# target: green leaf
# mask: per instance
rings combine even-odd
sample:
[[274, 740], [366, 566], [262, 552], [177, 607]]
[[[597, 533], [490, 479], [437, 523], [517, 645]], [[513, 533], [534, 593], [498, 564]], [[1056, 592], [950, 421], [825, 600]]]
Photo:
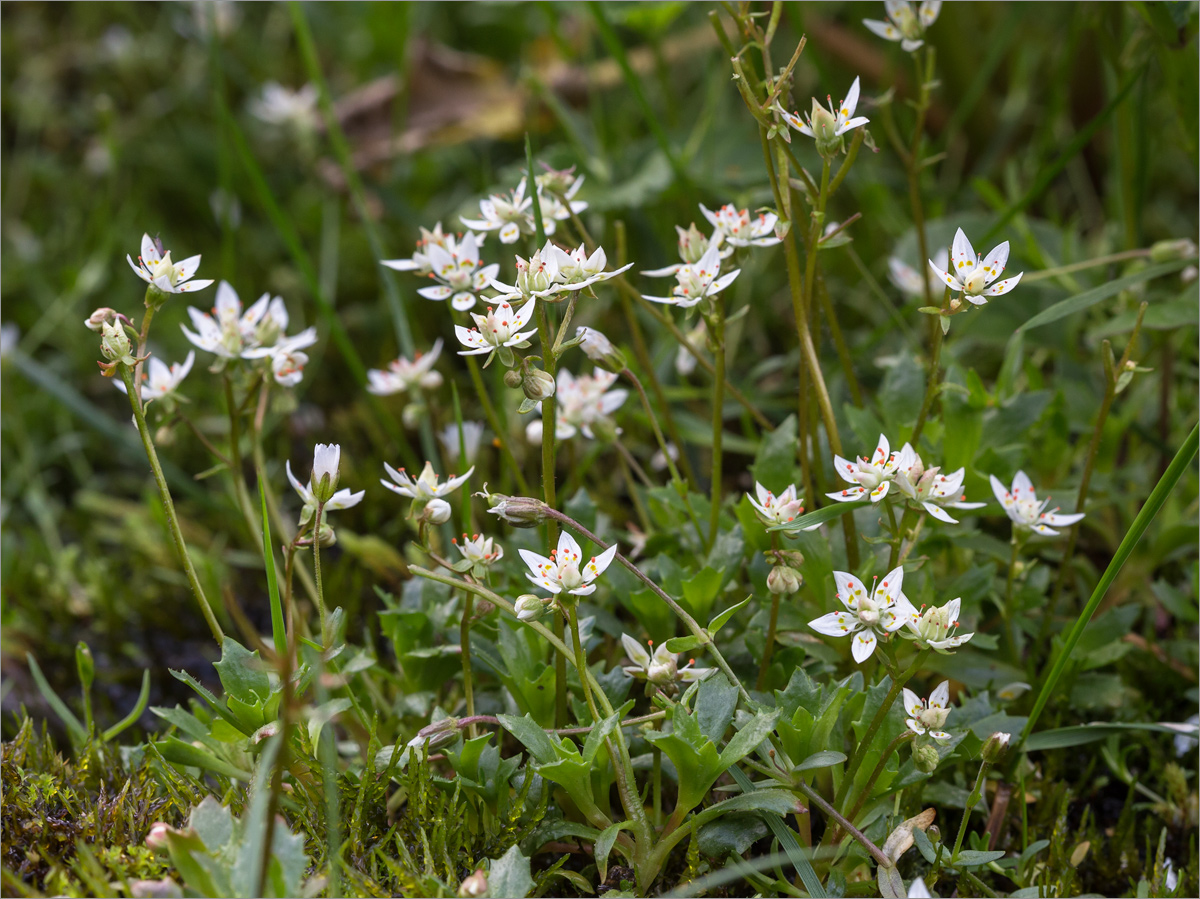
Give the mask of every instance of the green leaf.
[[492, 861], [488, 875], [489, 895], [498, 899], [525, 899], [533, 885], [529, 859], [522, 855], [518, 846], [514, 845], [500, 858]]
[[708, 618], [723, 580], [723, 570], [715, 570], [707, 565], [689, 579], [681, 582], [683, 599], [698, 619], [703, 620]]
[[753, 597], [751, 595], [739, 603], [726, 609], [711, 620], [706, 630], [713, 638], [717, 633], [732, 617], [736, 612], [748, 604]]
[[885, 899], [905, 899], [908, 893], [903, 880], [896, 868], [890, 865], [886, 866], [880, 865], [877, 870], [877, 881], [881, 896]]
[[929, 838], [924, 829], [916, 827], [911, 830], [914, 842], [919, 852], [929, 864], [934, 864], [936, 860], [936, 850]]
[[[794, 832], [779, 818], [768, 814], [765, 818], [774, 836], [780, 843], [800, 877], [805, 889], [813, 899], [822, 899], [828, 895], [812, 867], [811, 863], [800, 846]], [[734, 767], [729, 769], [730, 774], [746, 795], [758, 789], [740, 769]]]
[[847, 757], [844, 753], [830, 750], [823, 750], [809, 756], [793, 769], [798, 772], [825, 768], [847, 761]]
[[1061, 319], [1090, 307], [1142, 282], [1175, 272], [1194, 262], [1194, 259], [1175, 260], [1146, 268], [1133, 274], [1111, 281], [1050, 306], [1021, 325], [1017, 332], [1027, 331]]
[[502, 726], [509, 730], [528, 750], [538, 764], [548, 764], [556, 760], [557, 756], [554, 743], [542, 728], [527, 714], [522, 717], [503, 714], [497, 716]]
[[621, 821], [613, 824], [604, 829], [596, 839], [594, 846], [594, 856], [601, 882], [607, 881], [608, 858], [617, 839], [620, 829], [632, 827], [633, 821]]
[[1006, 851], [961, 850], [951, 864], [956, 867], [975, 867], [984, 865], [1000, 859], [1006, 855]]
[[340, 697], [328, 701], [312, 709], [308, 722], [308, 733], [310, 745], [314, 747], [318, 745], [319, 736], [324, 725], [341, 713], [346, 711], [352, 707], [352, 701], [346, 697]]
[[210, 795], [205, 797], [191, 812], [188, 820], [189, 826], [195, 831], [210, 852], [215, 852], [225, 846], [233, 836], [234, 823], [232, 815], [217, 799]]
[[715, 745], [720, 742], [733, 719], [739, 696], [737, 689], [724, 674], [717, 672], [707, 677], [700, 683], [697, 693], [695, 705], [697, 722], [701, 733]]
[[142, 683], [138, 699], [133, 709], [120, 721], [104, 731], [101, 739], [106, 742], [111, 740], [138, 721], [147, 707], [150, 691], [150, 673], [148, 669], [143, 671]]
[[222, 660], [214, 664], [226, 693], [248, 704], [252, 705], [261, 700], [269, 699], [271, 694], [270, 683], [263, 663], [256, 651], [252, 653], [231, 637], [227, 636], [222, 645]]
[[612, 733], [621, 717], [635, 704], [630, 701], [612, 715], [607, 717], [592, 727], [585, 739], [582, 751], [582, 756], [585, 762], [592, 763], [605, 739]]
[[751, 470], [752, 477], [767, 489], [778, 495], [791, 483], [797, 456], [797, 421], [795, 415], [789, 415], [777, 428], [764, 437]]
[[208, 750], [183, 741], [173, 736], [152, 744], [164, 759], [174, 764], [190, 767], [197, 767], [233, 779], [249, 781], [252, 776], [250, 772], [240, 769], [218, 757]]
[[271, 615], [273, 643], [277, 657], [284, 658], [287, 654], [287, 642], [286, 629], [279, 591], [264, 485], [260, 477], [259, 485], [263, 538], [263, 549], [264, 565], [268, 587]]
[[740, 730], [733, 736], [720, 755], [721, 766], [728, 768], [751, 753], [764, 741], [774, 728], [775, 724], [781, 713], [779, 709], [769, 712], [759, 712]]
[[709, 642], [695, 635], [686, 635], [669, 639], [666, 643], [667, 651], [677, 654], [688, 652]]
[[[1027, 751], [1042, 751], [1066, 748], [1098, 741], [1113, 735], [1131, 731], [1147, 731], [1177, 735], [1183, 732], [1176, 728], [1152, 723], [1131, 723], [1122, 724], [1098, 723], [1052, 729], [1032, 734], [1025, 740], [1023, 748]], [[1200, 736], [1193, 729], [1192, 737]]]
[[770, 527], [769, 531], [795, 531], [836, 519], [849, 512], [870, 505], [870, 500], [859, 500], [851, 502], [837, 502], [801, 516], [790, 522]]
[[87, 742], [88, 734], [83, 725], [60, 698], [47, 681], [32, 654], [28, 653], [26, 658], [37, 688], [43, 697], [63, 722], [74, 740], [79, 743]]

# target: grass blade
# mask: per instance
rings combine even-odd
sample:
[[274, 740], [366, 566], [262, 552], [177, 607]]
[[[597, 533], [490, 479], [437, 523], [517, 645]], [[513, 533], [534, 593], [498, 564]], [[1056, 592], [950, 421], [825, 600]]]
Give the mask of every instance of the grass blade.
[[1054, 304], [1031, 318], [1018, 328], [1018, 333], [1045, 325], [1086, 309], [1127, 289], [1140, 283], [1175, 272], [1195, 262], [1194, 258], [1175, 260], [1157, 265], [1109, 282]]
[[259, 485], [262, 521], [264, 565], [268, 584], [271, 615], [273, 644], [278, 658], [284, 658], [287, 653], [287, 638], [283, 612], [276, 573], [264, 485], [260, 478]]
[[1029, 737], [1037, 720], [1045, 707], [1071, 657], [1072, 652], [1111, 585], [1146, 530], [1194, 459], [1200, 439], [1200, 424], [1193, 428], [1133, 522], [1056, 657], [1049, 674], [1042, 679], [1042, 687], [1021, 736], [1022, 744]]
[[102, 733], [102, 740], [106, 742], [113, 739], [137, 721], [141, 716], [147, 707], [150, 693], [150, 673], [148, 669], [143, 671], [142, 684], [137, 702], [132, 710], [125, 717]]
[[[808, 894], [812, 897], [823, 897], [827, 895], [810, 862], [797, 840], [793, 831], [780, 819], [774, 815], [767, 814], [762, 816], [782, 846], [789, 859], [798, 872]], [[727, 770], [745, 793], [757, 789], [742, 771], [734, 765]]]
[[72, 738], [82, 744], [87, 741], [87, 732], [83, 725], [49, 684], [32, 654], [27, 653], [27, 661], [36, 685], [43, 697], [63, 722], [67, 728]]

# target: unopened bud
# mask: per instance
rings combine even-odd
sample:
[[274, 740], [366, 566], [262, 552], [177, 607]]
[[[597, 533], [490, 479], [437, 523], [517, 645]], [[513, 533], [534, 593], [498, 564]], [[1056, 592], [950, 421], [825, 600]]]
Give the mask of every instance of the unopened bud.
[[127, 360], [127, 364], [132, 364], [131, 356], [132, 346], [128, 336], [122, 327], [112, 322], [104, 321], [101, 327], [102, 340], [101, 347], [102, 355], [107, 359], [114, 362]]
[[320, 503], [328, 502], [336, 491], [339, 474], [340, 456], [340, 445], [334, 444], [317, 444], [314, 451], [314, 460], [311, 478], [313, 494]]
[[981, 749], [981, 758], [986, 762], [994, 764], [1000, 760], [1007, 750], [1011, 737], [1010, 733], [997, 732], [989, 736]]
[[518, 619], [524, 621], [535, 620], [545, 612], [547, 607], [544, 598], [531, 594], [524, 594], [518, 598], [515, 604]]
[[605, 443], [610, 443], [616, 440], [619, 431], [614, 421], [609, 416], [599, 416], [590, 423], [590, 428], [596, 440]]
[[940, 756], [938, 750], [933, 745], [923, 744], [915, 748], [912, 755], [915, 766], [923, 773], [934, 773], [940, 762]]
[[770, 572], [767, 579], [767, 586], [771, 593], [779, 595], [786, 595], [798, 592], [803, 582], [802, 574], [790, 566], [777, 565]]
[[83, 641], [78, 641], [75, 651], [78, 675], [85, 694], [90, 691], [94, 680], [94, 661], [89, 646]]
[[117, 320], [117, 314], [114, 309], [107, 307], [99, 307], [84, 321], [86, 327], [95, 332], [101, 332], [102, 327], [105, 323], [114, 324]]
[[1153, 263], [1160, 263], [1191, 258], [1197, 255], [1197, 245], [1189, 239], [1170, 239], [1157, 242], [1150, 247], [1150, 258]]
[[167, 839], [168, 835], [173, 829], [170, 825], [165, 822], [159, 821], [152, 824], [149, 832], [145, 840], [145, 845], [152, 850], [157, 851], [164, 851], [168, 848], [168, 843]]
[[475, 899], [487, 895], [489, 887], [487, 877], [482, 869], [478, 869], [461, 882], [457, 894], [460, 899]]
[[488, 493], [485, 484], [484, 490], [473, 495], [485, 497], [490, 504], [489, 512], [497, 515], [503, 520], [517, 527], [528, 528], [536, 527], [546, 520], [546, 506], [542, 501], [528, 497], [518, 497]]
[[694, 264], [702, 258], [708, 247], [708, 238], [692, 223], [686, 231], [677, 225], [679, 251], [681, 259], [688, 264]]
[[814, 97], [810, 117], [810, 125], [814, 135], [818, 152], [824, 157], [829, 158], [835, 155], [840, 151], [842, 144], [841, 138], [837, 134], [837, 120], [831, 111], [823, 106]]
[[433, 498], [428, 501], [421, 513], [418, 520], [435, 525], [439, 525], [445, 523], [451, 517], [452, 509], [448, 502], [437, 498]]
[[459, 732], [459, 719], [454, 717], [446, 717], [430, 724], [420, 730], [414, 738], [409, 742], [409, 746], [416, 748], [424, 745], [429, 751], [455, 741]]
[[793, 550], [778, 550], [773, 552], [775, 559], [778, 564], [798, 568], [804, 563], [805, 559], [801, 552]]
[[576, 332], [580, 342], [580, 346], [588, 357], [599, 366], [613, 373], [621, 373], [627, 366], [626, 360], [622, 352], [614, 346], [604, 334], [592, 328], [586, 327], [579, 327]]
[[280, 731], [280, 727], [278, 722], [270, 722], [257, 729], [251, 739], [254, 744], [258, 744], [269, 738], [277, 735]]
[[520, 372], [513, 369], [505, 370], [503, 377], [504, 382], [507, 387], [515, 389], [521, 387], [523, 378]]
[[538, 369], [529, 369], [526, 373], [521, 384], [525, 396], [532, 401], [537, 402], [554, 396], [556, 388], [555, 379], [548, 372]]

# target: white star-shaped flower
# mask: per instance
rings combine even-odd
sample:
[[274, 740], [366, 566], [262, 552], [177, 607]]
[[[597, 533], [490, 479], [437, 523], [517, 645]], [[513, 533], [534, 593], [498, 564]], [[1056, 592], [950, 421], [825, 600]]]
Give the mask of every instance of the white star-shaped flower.
[[960, 635], [956, 633], [959, 626], [958, 618], [961, 606], [961, 598], [955, 598], [942, 607], [928, 607], [919, 613], [910, 606], [906, 623], [911, 635], [901, 635], [916, 641], [917, 645], [930, 648], [941, 654], [951, 654], [950, 651], [967, 642], [973, 637], [973, 632]]
[[490, 306], [486, 315], [470, 313], [477, 326], [471, 329], [455, 324], [456, 335], [466, 350], [459, 351], [459, 355], [477, 355], [490, 353], [502, 347], [520, 346], [536, 332], [536, 328], [523, 332], [519, 331], [531, 320], [535, 307], [535, 302], [527, 302], [517, 311], [505, 300], [494, 311]]
[[[316, 512], [319, 503], [314, 491], [314, 480], [319, 484], [325, 475], [336, 478], [340, 455], [340, 446], [318, 444], [315, 449], [313, 471], [307, 484], [302, 484], [294, 475], [290, 466], [290, 460], [285, 461], [285, 470], [289, 481], [303, 501], [300, 524], [305, 525]], [[353, 492], [347, 488], [335, 491], [323, 506], [325, 512], [350, 508], [358, 504], [365, 495], [365, 491]]]
[[[756, 481], [755, 486], [756, 497], [747, 493], [747, 498], [756, 511], [761, 521], [769, 526], [789, 523], [804, 512], [803, 499], [798, 496], [798, 487], [791, 483], [778, 496], [768, 490], [760, 483]], [[816, 525], [803, 529], [807, 531], [815, 530], [821, 525]]]
[[852, 462], [835, 454], [834, 458], [837, 474], [845, 481], [856, 486], [845, 490], [826, 494], [829, 498], [842, 502], [856, 501], [868, 496], [871, 502], [879, 502], [887, 495], [898, 465], [898, 455], [891, 451], [889, 442], [885, 435], [881, 434], [874, 455], [869, 458], [862, 456]]
[[398, 494], [419, 501], [427, 502], [434, 499], [440, 499], [453, 492], [469, 479], [474, 470], [474, 466], [461, 476], [451, 475], [445, 483], [439, 483], [440, 476], [435, 473], [431, 462], [427, 461], [419, 477], [414, 479], [408, 475], [405, 468], [396, 469], [385, 462], [384, 466], [387, 473], [394, 483], [381, 479], [382, 485]]
[[669, 297], [643, 296], [646, 300], [688, 308], [695, 306], [706, 298], [716, 296], [729, 286], [740, 274], [739, 268], [720, 277], [721, 258], [719, 245], [721, 241], [714, 240], [697, 263], [680, 265], [675, 274], [677, 284]]
[[905, 52], [912, 52], [923, 46], [923, 32], [938, 18], [942, 0], [922, 0], [918, 10], [914, 11], [913, 5], [905, 0], [885, 0], [885, 11], [889, 21], [863, 19], [863, 24], [876, 35], [893, 42], [900, 41]]
[[1024, 272], [995, 283], [1003, 272], [1009, 256], [1009, 242], [1005, 241], [992, 249], [987, 256], [977, 255], [960, 227], [956, 232], [951, 249], [951, 271], [947, 272], [938, 267], [933, 260], [929, 260], [930, 267], [942, 282], [963, 294], [968, 301], [975, 305], [986, 305], [988, 298], [1006, 294], [1016, 287]]
[[402, 355], [389, 363], [386, 370], [372, 369], [367, 372], [368, 382], [367, 391], [377, 395], [390, 395], [420, 388], [431, 391], [441, 385], [443, 381], [442, 375], [432, 369], [443, 347], [443, 341], [439, 337], [427, 353], [416, 352], [412, 361]]
[[[838, 106], [834, 107], [830, 96], [829, 101], [828, 115], [833, 118], [829, 125], [833, 132], [827, 136], [833, 138], [840, 137], [850, 131], [869, 123], [869, 118], [854, 115], [860, 95], [860, 79], [856, 77], [846, 96]], [[802, 120], [798, 112], [788, 112], [780, 107], [776, 107], [787, 123], [793, 128], [806, 136], [816, 138], [821, 127], [820, 123], [814, 121], [814, 117], [819, 118], [825, 112], [814, 98], [813, 105], [814, 112], [807, 114], [807, 120]]]
[[1017, 529], [1028, 530], [1047, 536], [1056, 536], [1059, 532], [1053, 528], [1070, 526], [1083, 519], [1084, 513], [1059, 514], [1057, 508], [1045, 511], [1052, 498], [1039, 501], [1030, 479], [1023, 471], [1017, 471], [1010, 490], [992, 474], [989, 478], [994, 494]]
[[531, 582], [553, 594], [564, 592], [579, 596], [589, 595], [595, 591], [595, 581], [611, 563], [616, 553], [617, 548], [615, 543], [598, 556], [581, 565], [582, 551], [575, 539], [565, 531], [560, 534], [557, 549], [552, 550], [549, 558], [525, 549], [520, 549], [519, 553], [530, 569], [526, 576]]
[[928, 700], [923, 700], [909, 688], [903, 688], [903, 706], [907, 715], [906, 726], [919, 736], [927, 734], [934, 739], [943, 742], [951, 739], [951, 735], [941, 730], [950, 712], [949, 701], [949, 681], [944, 681], [932, 691]]
[[449, 248], [433, 243], [426, 248], [425, 255], [430, 271], [428, 276], [440, 283], [418, 289], [418, 294], [427, 299], [441, 301], [449, 298], [454, 309], [464, 311], [473, 308], [481, 291], [489, 286], [499, 271], [499, 264], [483, 265], [479, 255], [475, 234], [468, 233], [455, 245]]
[[938, 467], [926, 469], [920, 457], [909, 443], [905, 443], [898, 458], [894, 481], [897, 487], [905, 496], [918, 503], [933, 517], [944, 522], [954, 524], [959, 523], [946, 512], [944, 508], [971, 509], [984, 507], [986, 503], [966, 502], [962, 487], [966, 468], [942, 475]]
[[[183, 363], [174, 363], [168, 366], [156, 357], [151, 357], [146, 364], [146, 369], [142, 374], [141, 396], [143, 401], [147, 403], [153, 400], [163, 399], [173, 395], [192, 368], [195, 356], [194, 351], [189, 352]], [[114, 384], [122, 393], [127, 393], [126, 385], [121, 380], [114, 380]]]
[[852, 635], [852, 656], [856, 662], [862, 663], [875, 651], [879, 637], [893, 633], [912, 620], [916, 613], [911, 604], [902, 592], [903, 568], [898, 566], [877, 582], [870, 596], [861, 581], [849, 572], [834, 571], [838, 598], [846, 608], [846, 612], [832, 612], [810, 622], [809, 626], [819, 633], [831, 636]]
[[738, 209], [732, 204], [724, 204], [715, 214], [700, 203], [701, 211], [711, 224], [724, 235], [725, 242], [736, 247], [756, 246], [763, 247], [779, 244], [780, 240], [773, 232], [779, 217], [773, 213], [760, 213], [752, 218], [747, 209]]
[[[907, 296], [914, 298], [924, 298], [926, 286], [928, 284], [930, 296], [935, 297], [939, 296], [938, 278], [930, 270], [918, 271], [895, 255], [888, 259], [889, 278], [896, 287]], [[934, 268], [944, 270], [948, 267], [949, 251], [945, 248], [938, 248], [933, 257]]]
[[669, 651], [665, 641], [653, 650], [653, 655], [637, 640], [624, 632], [621, 639], [626, 655], [634, 665], [622, 667], [624, 672], [632, 676], [658, 686], [668, 686], [678, 683], [689, 683], [701, 680], [712, 674], [716, 669], [694, 667], [694, 659], [682, 667], [678, 667], [677, 654]]
[[[496, 230], [502, 243], [509, 244], [516, 242], [522, 233], [531, 234], [534, 229], [534, 220], [530, 211], [533, 200], [532, 196], [525, 196], [526, 180], [522, 178], [517, 188], [510, 194], [496, 194], [487, 199], [480, 201], [480, 213], [482, 217], [478, 219], [461, 218], [462, 223], [474, 231], [486, 232]], [[547, 234], [553, 233], [547, 222]]]
[[162, 249], [161, 244], [147, 234], [143, 234], [141, 245], [141, 253], [136, 264], [127, 254], [127, 261], [135, 273], [141, 279], [164, 293], [172, 294], [198, 291], [213, 284], [212, 280], [190, 280], [197, 270], [201, 260], [200, 254], [175, 263], [171, 260], [170, 253]]

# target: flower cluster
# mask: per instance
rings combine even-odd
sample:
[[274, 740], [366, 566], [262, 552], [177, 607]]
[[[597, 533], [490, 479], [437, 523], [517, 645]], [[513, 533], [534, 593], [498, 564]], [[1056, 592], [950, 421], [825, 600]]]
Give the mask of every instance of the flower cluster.
[[[598, 430], [608, 436], [616, 433], [610, 417], [627, 400], [628, 392], [622, 389], [611, 389], [619, 377], [614, 373], [596, 368], [591, 375], [574, 376], [567, 369], [559, 369], [556, 380], [556, 437], [561, 440], [568, 439], [579, 433], [590, 439], [596, 439]], [[527, 438], [533, 443], [541, 442], [542, 422], [534, 419], [526, 428]]]

